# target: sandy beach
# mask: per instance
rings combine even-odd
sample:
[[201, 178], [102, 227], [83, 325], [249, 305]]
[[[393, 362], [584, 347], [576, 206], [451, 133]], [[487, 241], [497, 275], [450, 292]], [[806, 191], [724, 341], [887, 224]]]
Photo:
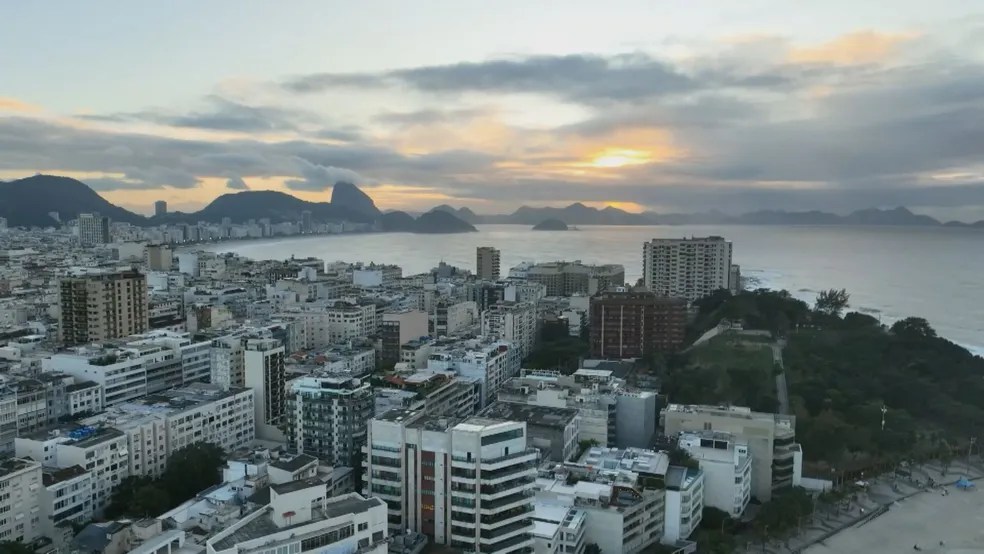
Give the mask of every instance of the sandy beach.
[[915, 552], [914, 545], [918, 545], [922, 552], [957, 554], [984, 553], [984, 492], [974, 489], [970, 491], [961, 491], [950, 485], [946, 497], [938, 491], [919, 494], [892, 505], [888, 512], [862, 525], [858, 525], [845, 530], [826, 540], [823, 544], [817, 544], [803, 551], [810, 554], [897, 553]]

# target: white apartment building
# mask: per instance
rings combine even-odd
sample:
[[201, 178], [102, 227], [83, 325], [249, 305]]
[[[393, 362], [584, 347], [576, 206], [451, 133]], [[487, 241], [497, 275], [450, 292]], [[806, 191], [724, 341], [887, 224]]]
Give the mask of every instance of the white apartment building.
[[80, 213], [78, 219], [78, 235], [81, 246], [92, 246], [109, 243], [111, 241], [110, 232], [110, 219], [97, 213]]
[[36, 461], [16, 458], [8, 458], [0, 461], [0, 542], [12, 541], [27, 542], [32, 541], [42, 535], [41, 520], [42, 516], [40, 498], [42, 486], [42, 477], [41, 464]]
[[338, 348], [330, 350], [324, 353], [327, 359], [324, 365], [324, 371], [331, 373], [344, 373], [356, 376], [367, 376], [376, 369], [376, 350], [371, 347], [360, 348], [355, 346], [354, 348]]
[[643, 281], [647, 289], [661, 296], [683, 298], [694, 301], [718, 290], [731, 288], [732, 244], [719, 236], [673, 239], [652, 239], [643, 245]]
[[208, 539], [205, 544], [205, 554], [293, 554], [303, 552], [346, 552], [364, 554], [386, 554], [388, 548], [385, 504], [377, 498], [366, 499], [355, 493], [329, 499], [326, 485], [317, 478], [270, 486], [270, 503], [247, 515], [234, 524]]
[[427, 361], [427, 369], [438, 371], [452, 371], [466, 378], [478, 380], [481, 384], [481, 407], [495, 399], [495, 394], [506, 381], [519, 373], [522, 358], [519, 352], [509, 341], [465, 340], [446, 344], [433, 349]]
[[130, 475], [159, 477], [163, 472], [168, 459], [177, 450], [196, 443], [210, 442], [229, 452], [251, 445], [255, 438], [254, 418], [255, 414], [253, 390], [238, 388], [224, 390], [215, 385], [196, 384], [186, 388], [173, 390], [115, 406], [105, 412], [84, 420], [83, 424], [110, 426], [126, 434]]
[[533, 548], [532, 491], [538, 451], [527, 447], [526, 423], [472, 417], [460, 422], [418, 412], [392, 411], [371, 421], [365, 463], [368, 493], [386, 502], [390, 528], [394, 530], [408, 529], [427, 535], [435, 543], [449, 545], [467, 552], [498, 553], [523, 552]]
[[[63, 373], [73, 376], [78, 380], [94, 382], [100, 387], [101, 396], [100, 403], [104, 406], [110, 406], [142, 397], [148, 393], [148, 381], [147, 374], [148, 366], [155, 362], [168, 362], [174, 360], [164, 360], [165, 354], [158, 350], [145, 352], [151, 356], [151, 360], [145, 360], [140, 351], [96, 348], [80, 348], [73, 351], [60, 352], [42, 360], [42, 371]], [[180, 374], [180, 362], [177, 360], [176, 371]]]
[[182, 368], [182, 383], [187, 384], [195, 382], [208, 382], [211, 377], [211, 358], [210, 354], [211, 342], [207, 341], [195, 342], [190, 333], [164, 330], [158, 330], [134, 336], [135, 340], [128, 343], [134, 345], [157, 345], [169, 348], [176, 353]]
[[662, 542], [666, 544], [674, 544], [681, 540], [685, 540], [697, 529], [702, 518], [704, 503], [704, 475], [702, 470], [683, 467], [670, 467], [665, 476], [666, 493], [665, 522], [665, 528]]
[[585, 533], [587, 514], [582, 510], [575, 508], [572, 499], [561, 501], [557, 500], [549, 501], [537, 500], [534, 505], [533, 519], [534, 523], [534, 554], [583, 554], [586, 546]]
[[348, 465], [366, 441], [366, 422], [373, 414], [373, 393], [368, 382], [350, 376], [322, 374], [303, 377], [292, 382], [290, 390], [287, 394], [285, 419], [287, 442], [293, 450], [331, 461], [337, 465]]
[[702, 431], [691, 433], [681, 433], [678, 440], [679, 447], [687, 451], [699, 463], [704, 475], [704, 504], [725, 511], [734, 519], [739, 519], [751, 500], [751, 475], [753, 462], [747, 444], [736, 441], [733, 434], [710, 431]]
[[47, 468], [42, 470], [42, 487], [39, 499], [41, 510], [41, 534], [48, 537], [56, 537], [56, 526], [67, 524], [82, 524], [92, 519], [94, 508], [92, 497], [92, 473], [77, 465], [61, 469]]
[[430, 330], [432, 335], [442, 337], [451, 336], [472, 326], [478, 321], [478, 307], [474, 301], [463, 301], [457, 302], [444, 297], [435, 302], [431, 312]]
[[286, 421], [286, 393], [285, 350], [281, 342], [275, 339], [247, 339], [244, 352], [244, 386], [254, 391], [255, 423], [256, 435], [259, 439], [281, 441], [285, 439], [282, 429]]
[[732, 434], [738, 442], [744, 442], [752, 459], [752, 496], [763, 502], [771, 499], [773, 491], [791, 487], [799, 482], [802, 465], [802, 449], [795, 441], [795, 416], [755, 412], [746, 407], [669, 404], [661, 413], [666, 434], [672, 436], [684, 432], [715, 431]]
[[481, 334], [486, 337], [511, 341], [519, 350], [521, 356], [525, 359], [533, 350], [535, 345], [537, 328], [537, 317], [534, 305], [529, 303], [517, 303], [513, 304], [499, 303], [482, 312]]
[[104, 409], [102, 387], [98, 384], [92, 381], [83, 381], [67, 386], [66, 389], [68, 413], [73, 416], [80, 414], [94, 414]]
[[211, 342], [209, 350], [210, 382], [226, 388], [233, 387], [245, 387], [245, 349], [242, 338], [238, 336], [227, 336], [215, 339]]
[[568, 503], [585, 515], [584, 542], [597, 544], [603, 554], [616, 553], [635, 554], [662, 541], [664, 529], [665, 493], [660, 482], [661, 476], [668, 468], [668, 458], [665, 454], [653, 452], [632, 454], [623, 457], [625, 452], [591, 449], [595, 451], [591, 461], [583, 460], [579, 463], [559, 464], [541, 471], [536, 481], [536, 498], [538, 502]]
[[329, 306], [307, 307], [300, 311], [286, 312], [280, 315], [291, 318], [303, 325], [304, 348], [324, 348], [331, 345], [374, 335], [378, 332], [381, 319], [377, 319], [377, 309], [374, 303], [361, 304], [338, 301]]
[[504, 300], [508, 302], [523, 302], [535, 305], [547, 295], [547, 288], [545, 284], [536, 282], [511, 281], [506, 284], [504, 292]]
[[91, 497], [93, 501], [93, 511], [97, 514], [108, 505], [112, 492], [129, 473], [129, 463], [128, 440], [126, 434], [113, 428], [98, 428], [74, 426], [69, 426], [49, 431], [15, 439], [15, 449], [18, 457], [28, 457], [41, 462], [43, 466], [63, 469], [78, 465], [91, 474]]
[[15, 391], [5, 385], [0, 385], [0, 453], [7, 455], [13, 454], [14, 450], [14, 441], [18, 433], [18, 414], [17, 395]]

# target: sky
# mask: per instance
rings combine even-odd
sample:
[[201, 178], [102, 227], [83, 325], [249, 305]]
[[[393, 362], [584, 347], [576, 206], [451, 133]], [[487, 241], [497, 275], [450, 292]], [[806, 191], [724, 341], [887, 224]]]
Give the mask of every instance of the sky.
[[429, 0], [425, 1], [231, 0], [149, 2], [52, 0], [0, 3], [0, 181], [47, 172], [80, 178], [114, 203], [142, 213], [151, 213], [154, 200], [166, 200], [172, 209], [197, 210], [219, 195], [244, 190], [280, 190], [311, 201], [327, 201], [336, 180], [358, 183], [383, 209], [425, 210], [439, 204], [467, 206], [480, 213], [505, 213], [523, 205], [611, 205], [635, 212], [750, 211], [764, 209], [848, 211], [859, 208], [904, 206], [942, 219], [984, 220], [984, 5], [964, 0], [885, 0], [805, 2], [770, 0], [539, 0]]

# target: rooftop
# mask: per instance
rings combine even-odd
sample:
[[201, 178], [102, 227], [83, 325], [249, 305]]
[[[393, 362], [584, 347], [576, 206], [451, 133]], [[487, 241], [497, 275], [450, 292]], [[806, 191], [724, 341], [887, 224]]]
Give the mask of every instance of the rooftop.
[[270, 462], [269, 466], [290, 472], [295, 472], [312, 463], [319, 460], [313, 456], [305, 454], [300, 454], [290, 458], [283, 458]]
[[0, 461], [0, 476], [4, 476], [9, 475], [27, 468], [33, 465], [40, 465], [38, 463], [28, 459], [14, 458], [7, 458]]
[[42, 475], [42, 481], [44, 486], [50, 486], [60, 482], [67, 481], [86, 474], [87, 472], [84, 468], [78, 465], [74, 465], [63, 469], [44, 469]]
[[480, 415], [486, 417], [490, 417], [502, 420], [507, 420], [525, 422], [531, 425], [546, 427], [564, 428], [572, 422], [578, 415], [578, 409], [539, 406], [522, 403], [506, 402], [498, 401], [485, 408]]

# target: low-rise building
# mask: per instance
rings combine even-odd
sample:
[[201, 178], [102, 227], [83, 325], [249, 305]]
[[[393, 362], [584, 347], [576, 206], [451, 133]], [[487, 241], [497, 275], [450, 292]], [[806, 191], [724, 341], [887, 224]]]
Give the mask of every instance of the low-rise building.
[[751, 498], [751, 475], [753, 462], [747, 444], [737, 441], [733, 434], [708, 431], [681, 433], [678, 440], [679, 447], [687, 451], [699, 464], [704, 474], [705, 491], [704, 496], [704, 504], [727, 512], [733, 519], [740, 519]]
[[95, 506], [92, 497], [92, 473], [77, 465], [64, 468], [45, 468], [42, 472], [42, 488], [39, 498], [41, 510], [41, 533], [48, 537], [55, 537], [56, 527], [71, 524], [80, 524], [88, 521], [92, 518]]
[[318, 551], [358, 552], [362, 554], [385, 554], [387, 550], [386, 504], [376, 498], [364, 498], [356, 493], [328, 499], [326, 484], [316, 479], [309, 479], [271, 486], [269, 504], [254, 511], [206, 541], [206, 554], [243, 554], [255, 552], [288, 553]]
[[528, 445], [539, 450], [541, 454], [541, 460], [549, 460], [559, 462], [570, 461], [577, 453], [579, 438], [579, 426], [580, 420], [577, 409], [557, 407], [550, 407], [498, 401], [491, 404], [481, 411], [480, 416], [495, 419], [526, 422], [528, 441]]

